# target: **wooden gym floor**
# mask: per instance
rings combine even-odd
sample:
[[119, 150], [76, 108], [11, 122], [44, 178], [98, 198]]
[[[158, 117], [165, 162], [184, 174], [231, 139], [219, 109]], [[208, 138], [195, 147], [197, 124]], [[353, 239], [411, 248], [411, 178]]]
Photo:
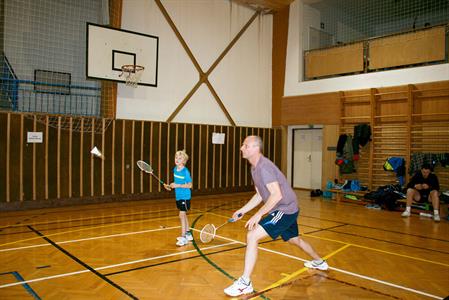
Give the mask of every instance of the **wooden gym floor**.
[[[180, 231], [178, 213], [173, 198], [158, 200], [104, 204], [2, 213], [0, 217], [0, 299], [228, 299], [222, 290], [243, 272], [245, 232], [243, 221], [222, 227], [218, 233], [219, 237], [209, 244], [199, 242], [199, 230], [207, 223], [221, 224], [250, 197], [249, 192], [214, 196], [194, 197], [189, 217], [196, 242], [178, 248], [175, 243]], [[335, 202], [309, 198], [306, 192], [298, 191], [301, 209], [299, 221], [300, 233], [319, 253], [327, 258], [331, 268], [327, 272], [303, 269], [303, 261], [309, 258], [301, 251], [280, 240], [267, 240], [260, 243], [258, 263], [252, 277], [254, 288], [259, 291], [293, 279], [292, 284], [276, 288], [262, 295], [264, 299], [441, 299], [449, 295], [449, 221], [443, 220], [439, 223], [413, 216], [408, 219], [401, 218], [398, 212], [369, 210], [360, 205]]]

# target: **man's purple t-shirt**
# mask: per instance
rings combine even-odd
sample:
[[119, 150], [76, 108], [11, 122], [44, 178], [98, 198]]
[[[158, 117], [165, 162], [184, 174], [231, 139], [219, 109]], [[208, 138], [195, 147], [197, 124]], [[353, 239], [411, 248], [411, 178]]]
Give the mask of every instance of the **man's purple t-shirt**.
[[268, 159], [263, 156], [261, 156], [255, 168], [251, 166], [251, 172], [254, 183], [264, 203], [268, 200], [270, 193], [266, 185], [273, 182], [278, 182], [279, 184], [282, 195], [282, 198], [275, 206], [270, 212], [270, 213], [277, 210], [284, 212], [286, 214], [293, 214], [299, 211], [296, 194], [288, 183], [286, 178], [276, 165]]

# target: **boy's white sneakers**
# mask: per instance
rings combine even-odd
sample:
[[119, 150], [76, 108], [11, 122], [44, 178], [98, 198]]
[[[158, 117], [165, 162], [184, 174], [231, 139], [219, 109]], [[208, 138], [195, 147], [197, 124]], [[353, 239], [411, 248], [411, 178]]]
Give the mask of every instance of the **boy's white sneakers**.
[[187, 238], [183, 237], [178, 237], [177, 240], [176, 245], [179, 246], [184, 246], [188, 244], [188, 242]]

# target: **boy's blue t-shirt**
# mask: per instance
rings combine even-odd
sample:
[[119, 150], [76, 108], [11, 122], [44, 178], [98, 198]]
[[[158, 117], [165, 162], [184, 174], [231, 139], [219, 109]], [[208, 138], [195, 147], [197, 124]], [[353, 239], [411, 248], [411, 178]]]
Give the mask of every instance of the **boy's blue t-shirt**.
[[[176, 165], [173, 170], [174, 174], [174, 183], [177, 184], [184, 184], [192, 182], [192, 180], [188, 168], [184, 166], [183, 169], [182, 169], [178, 171]], [[190, 200], [191, 198], [191, 189], [189, 188], [175, 188], [175, 192], [176, 200]]]

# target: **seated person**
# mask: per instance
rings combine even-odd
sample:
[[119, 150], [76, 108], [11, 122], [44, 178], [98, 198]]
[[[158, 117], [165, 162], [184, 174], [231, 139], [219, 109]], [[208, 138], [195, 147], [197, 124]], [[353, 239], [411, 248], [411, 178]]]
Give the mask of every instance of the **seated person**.
[[407, 193], [406, 210], [402, 213], [402, 217], [410, 217], [411, 206], [413, 201], [420, 202], [427, 201], [431, 202], [434, 209], [434, 213], [433, 217], [434, 221], [438, 222], [440, 221], [439, 210], [439, 182], [437, 176], [431, 172], [431, 168], [429, 164], [422, 164], [421, 170], [417, 171], [415, 175], [411, 179], [407, 186]]

